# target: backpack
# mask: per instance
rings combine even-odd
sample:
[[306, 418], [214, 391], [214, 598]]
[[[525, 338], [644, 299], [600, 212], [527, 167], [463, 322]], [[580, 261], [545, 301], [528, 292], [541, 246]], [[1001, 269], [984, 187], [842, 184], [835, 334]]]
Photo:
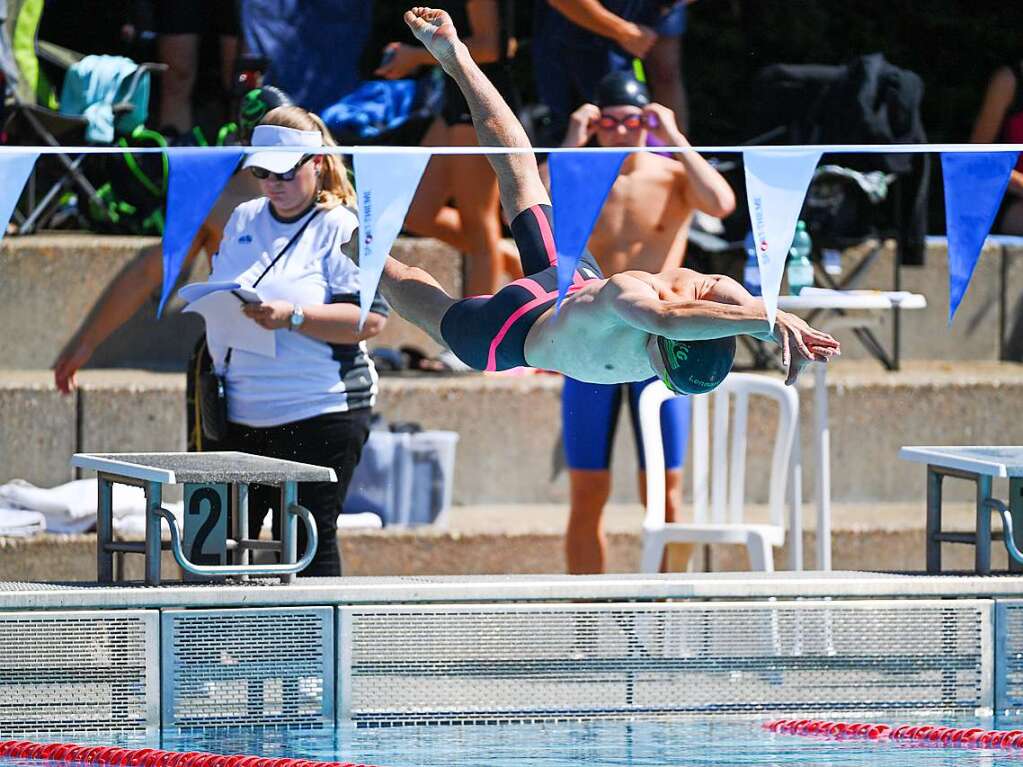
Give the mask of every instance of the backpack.
[[[169, 173], [167, 155], [161, 152], [143, 154], [129, 153], [96, 156], [105, 165], [101, 173], [109, 180], [96, 190], [103, 205], [90, 203], [88, 214], [97, 230], [106, 233], [162, 236], [164, 227], [164, 208]], [[116, 144], [122, 148], [147, 147], [167, 149], [167, 139], [159, 132], [138, 125], [128, 136], [119, 138]]]

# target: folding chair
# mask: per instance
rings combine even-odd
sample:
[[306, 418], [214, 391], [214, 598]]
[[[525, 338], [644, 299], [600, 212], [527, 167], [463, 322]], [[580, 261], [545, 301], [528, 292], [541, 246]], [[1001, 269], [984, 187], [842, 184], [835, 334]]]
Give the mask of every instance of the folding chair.
[[[60, 147], [70, 145], [85, 145], [89, 121], [81, 116], [58, 112], [53, 91], [40, 65], [41, 60], [63, 73], [83, 60], [84, 56], [73, 51], [35, 39], [43, 9], [43, 0], [7, 0], [7, 13], [0, 31], [0, 52], [7, 50], [14, 65], [12, 72], [5, 67], [5, 115], [2, 131], [5, 143], [12, 145]], [[52, 155], [59, 168], [47, 178], [39, 163], [29, 180], [21, 205], [14, 215], [18, 234], [26, 234], [54, 224], [57, 218], [57, 209], [65, 192], [71, 190], [84, 197], [86, 203], [102, 211], [106, 206], [84, 171], [87, 156], [82, 154], [58, 153]], [[133, 101], [141, 88], [148, 87], [149, 72], [167, 69], [163, 64], [138, 64], [132, 76], [118, 92], [118, 100], [112, 107], [115, 118], [135, 111]], [[49, 186], [40, 194], [39, 186]]]

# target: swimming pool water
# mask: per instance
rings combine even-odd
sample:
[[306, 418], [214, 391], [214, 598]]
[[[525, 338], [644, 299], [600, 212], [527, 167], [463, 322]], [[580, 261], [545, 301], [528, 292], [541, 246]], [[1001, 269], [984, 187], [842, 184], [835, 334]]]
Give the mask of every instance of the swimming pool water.
[[[896, 767], [964, 767], [1023, 764], [1023, 751], [967, 748], [949, 748], [856, 741], [837, 741], [765, 732], [758, 722], [718, 720], [714, 721], [614, 721], [565, 724], [479, 726], [418, 726], [309, 732], [257, 731], [212, 731], [163, 735], [158, 741], [90, 736], [33, 739], [157, 747], [173, 750], [287, 756], [328, 761], [344, 761], [392, 767], [654, 767], [680, 765], [765, 767], [797, 764], [827, 767]], [[0, 767], [39, 766], [38, 762], [0, 759]], [[939, 723], [958, 726], [991, 725], [967, 720], [946, 720]], [[1020, 721], [1000, 721], [995, 724], [1002, 729], [1018, 728]]]

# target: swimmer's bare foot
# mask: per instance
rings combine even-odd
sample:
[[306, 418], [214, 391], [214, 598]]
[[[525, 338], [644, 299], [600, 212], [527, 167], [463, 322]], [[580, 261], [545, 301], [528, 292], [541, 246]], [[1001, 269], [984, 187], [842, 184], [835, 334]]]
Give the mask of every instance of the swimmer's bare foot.
[[456, 50], [459, 40], [453, 23], [450, 17], [445, 11], [422, 6], [413, 8], [404, 14], [404, 20], [415, 36], [427, 49], [442, 66], [454, 62], [456, 55]]

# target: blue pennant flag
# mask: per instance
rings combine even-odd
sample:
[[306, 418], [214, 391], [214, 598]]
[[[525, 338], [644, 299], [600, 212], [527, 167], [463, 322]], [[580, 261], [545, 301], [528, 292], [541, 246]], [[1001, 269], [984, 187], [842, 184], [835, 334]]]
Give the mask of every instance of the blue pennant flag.
[[194, 237], [241, 159], [242, 152], [214, 152], [204, 148], [190, 148], [169, 153], [169, 182], [166, 219], [163, 241], [163, 284], [157, 317], [161, 315], [166, 302], [176, 282]]
[[549, 158], [552, 204], [554, 215], [554, 235], [558, 259], [558, 307], [564, 298], [571, 284], [578, 263], [605, 201], [618, 175], [626, 153], [568, 153], [553, 153]]
[[1018, 152], [978, 152], [974, 153], [941, 153], [943, 174], [948, 252], [949, 282], [949, 319], [949, 325], [965, 294], [977, 263], [985, 239], [989, 233], [1003, 197], [1012, 171], [1018, 159]]
[[38, 152], [5, 152], [0, 155], [0, 178], [3, 182], [0, 186], [0, 240], [5, 233], [8, 224], [28, 178], [38, 157]]

